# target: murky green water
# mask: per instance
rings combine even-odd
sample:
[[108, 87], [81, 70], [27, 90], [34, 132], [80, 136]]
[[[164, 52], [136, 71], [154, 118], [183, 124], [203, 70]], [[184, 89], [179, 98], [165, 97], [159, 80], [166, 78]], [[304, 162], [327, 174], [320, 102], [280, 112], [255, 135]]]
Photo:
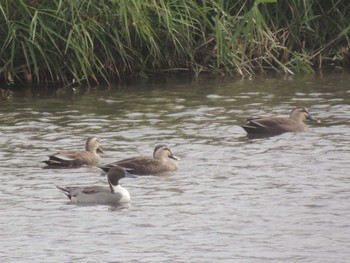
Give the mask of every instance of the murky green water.
[[[103, 91], [92, 91], [76, 96], [33, 95], [24, 97], [17, 93], [11, 101], [0, 101], [0, 155], [1, 161], [0, 226], [1, 240], [0, 257], [3, 262], [108, 262], [114, 261], [171, 262], [345, 262], [349, 259], [350, 227], [350, 147], [350, 74], [339, 74], [320, 77], [256, 80], [218, 80], [202, 79], [197, 81], [166, 79], [155, 82], [136, 84]], [[102, 159], [103, 163], [139, 155], [151, 155], [155, 144], [166, 143], [177, 156], [181, 157], [180, 170], [166, 177], [153, 177], [125, 178], [121, 184], [130, 191], [132, 201], [129, 207], [115, 208], [104, 206], [76, 206], [68, 203], [65, 196], [54, 185], [104, 185], [106, 181], [98, 168], [85, 167], [77, 169], [52, 170], [42, 169], [47, 155], [62, 149], [82, 149], [87, 136], [97, 135], [106, 154]], [[321, 125], [312, 125], [310, 132], [297, 134], [291, 133], [264, 139], [248, 139], [240, 126], [248, 116], [272, 114], [287, 115], [293, 106], [306, 106], [315, 117], [323, 120]]]

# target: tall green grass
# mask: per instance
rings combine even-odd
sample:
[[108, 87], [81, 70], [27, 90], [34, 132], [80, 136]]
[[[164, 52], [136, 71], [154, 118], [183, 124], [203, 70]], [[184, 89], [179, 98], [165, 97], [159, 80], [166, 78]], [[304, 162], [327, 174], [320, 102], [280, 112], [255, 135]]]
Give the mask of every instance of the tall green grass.
[[26, 85], [33, 83], [49, 83], [68, 84], [74, 82], [96, 84], [102, 81], [109, 82], [113, 77], [121, 79], [129, 76], [146, 77], [152, 74], [168, 72], [189, 72], [197, 76], [204, 71], [220, 75], [254, 76], [258, 72], [275, 71], [290, 74], [298, 72], [310, 72], [328, 65], [349, 66], [350, 28], [350, 2], [343, 0], [278, 0], [235, 1], [221, 0], [100, 0], [0, 0], [0, 79], [2, 83], [19, 83]]

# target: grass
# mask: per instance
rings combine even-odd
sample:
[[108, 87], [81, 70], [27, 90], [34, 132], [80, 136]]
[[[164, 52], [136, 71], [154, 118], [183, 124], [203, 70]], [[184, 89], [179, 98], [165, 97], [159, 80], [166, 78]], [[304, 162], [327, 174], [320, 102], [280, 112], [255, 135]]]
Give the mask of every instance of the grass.
[[257, 72], [262, 73], [273, 71], [288, 75], [302, 72], [313, 73], [316, 69], [330, 66], [349, 67], [350, 27], [350, 2], [342, 0], [319, 1], [315, 0], [261, 0], [251, 1], [201, 0], [194, 1], [182, 0], [105, 0], [101, 1], [85, 0], [0, 0], [0, 81], [4, 85], [13, 83], [24, 85], [43, 83], [53, 83], [61, 85], [76, 83], [87, 83], [95, 85], [102, 81], [110, 82], [112, 78], [122, 79], [129, 76], [144, 77], [154, 74], [168, 72], [189, 72], [197, 76], [203, 72], [208, 72], [218, 75], [236, 75], [244, 77], [253, 77]]

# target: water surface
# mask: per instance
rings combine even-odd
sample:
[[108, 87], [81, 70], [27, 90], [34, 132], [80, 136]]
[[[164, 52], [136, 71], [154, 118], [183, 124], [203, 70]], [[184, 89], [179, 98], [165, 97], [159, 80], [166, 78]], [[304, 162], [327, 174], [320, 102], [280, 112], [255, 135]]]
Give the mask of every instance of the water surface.
[[[165, 79], [117, 87], [107, 90], [93, 90], [76, 96], [31, 94], [24, 96], [17, 93], [11, 101], [0, 101], [0, 155], [1, 161], [0, 224], [1, 240], [0, 257], [3, 262], [135, 262], [347, 262], [350, 255], [350, 193], [349, 189], [350, 95], [350, 74], [336, 74], [319, 77], [307, 77], [283, 79], [247, 80], [201, 79], [197, 80]], [[120, 207], [71, 205], [63, 194], [54, 185], [106, 185], [106, 179], [97, 167], [84, 167], [76, 169], [44, 169], [43, 161], [48, 154], [64, 149], [82, 149], [86, 138], [92, 135], [97, 135], [106, 154], [102, 158], [103, 163], [140, 155], [151, 155], [155, 144], [166, 143], [181, 160], [179, 171], [163, 177], [148, 176], [122, 179], [122, 185], [130, 191], [132, 201], [129, 206]], [[247, 117], [258, 115], [287, 115], [294, 106], [307, 106], [314, 117], [322, 119], [322, 124], [312, 125], [309, 133], [288, 133], [264, 139], [249, 139], [241, 127]]]

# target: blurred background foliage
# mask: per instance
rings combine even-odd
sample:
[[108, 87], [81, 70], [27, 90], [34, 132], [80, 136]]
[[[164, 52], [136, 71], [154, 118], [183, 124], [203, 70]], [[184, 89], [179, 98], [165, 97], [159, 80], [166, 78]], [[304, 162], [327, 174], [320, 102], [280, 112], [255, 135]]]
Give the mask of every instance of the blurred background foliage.
[[301, 72], [312, 73], [318, 68], [333, 67], [349, 67], [350, 27], [350, 0], [278, 0], [199, 0], [195, 1], [179, 0], [0, 0], [0, 84], [7, 85], [15, 84], [28, 85], [34, 83], [55, 83], [61, 85], [76, 83], [88, 83], [92, 84], [130, 77], [144, 78], [154, 74], [176, 72], [188, 72], [196, 76], [204, 72], [221, 76], [232, 75], [251, 77], [258, 73], [274, 72], [293, 74]]

